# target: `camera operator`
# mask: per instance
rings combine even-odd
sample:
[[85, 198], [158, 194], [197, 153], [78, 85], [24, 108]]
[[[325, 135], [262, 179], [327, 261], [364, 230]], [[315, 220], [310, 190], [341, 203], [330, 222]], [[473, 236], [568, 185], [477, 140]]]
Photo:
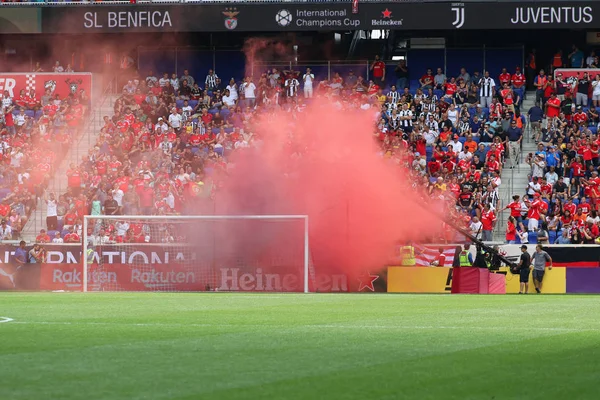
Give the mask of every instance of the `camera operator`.
[[30, 263], [45, 263], [46, 255], [45, 249], [39, 244], [37, 242], [30, 251], [29, 253], [29, 257]]
[[519, 294], [527, 294], [529, 286], [529, 276], [531, 265], [531, 257], [527, 250], [527, 246], [522, 244], [521, 249], [522, 252], [519, 263], [516, 267], [519, 269], [520, 281], [520, 289]]

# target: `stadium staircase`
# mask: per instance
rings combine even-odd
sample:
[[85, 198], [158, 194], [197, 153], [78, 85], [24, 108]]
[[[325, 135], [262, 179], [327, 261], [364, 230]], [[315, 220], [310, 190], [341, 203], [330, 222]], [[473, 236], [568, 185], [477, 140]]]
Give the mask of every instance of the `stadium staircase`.
[[[92, 106], [87, 119], [84, 123], [82, 132], [77, 139], [73, 141], [63, 160], [59, 161], [53, 175], [50, 179], [46, 193], [55, 192], [57, 199], [60, 194], [65, 193], [67, 188], [67, 178], [66, 173], [71, 163], [79, 164], [83, 156], [88, 154], [89, 149], [96, 145], [100, 130], [103, 126], [103, 116], [107, 115], [111, 117], [114, 113], [114, 104], [118, 96], [114, 92], [114, 79], [110, 79], [109, 83], [94, 89]], [[42, 198], [38, 202], [36, 210], [32, 212], [28, 221], [21, 233], [21, 239], [28, 242], [33, 242], [41, 229], [47, 229], [46, 222], [46, 206]]]
[[[525, 162], [527, 154], [531, 153], [536, 151], [536, 146], [529, 124], [527, 124], [522, 143], [522, 150], [519, 159], [519, 164], [515, 169], [510, 169], [508, 161], [501, 174], [502, 183], [499, 190], [500, 208], [503, 208], [512, 201], [512, 196], [516, 194], [524, 195], [529, 181], [529, 176], [531, 169], [529, 165]], [[508, 210], [503, 212], [498, 216], [498, 220], [494, 236], [494, 241], [501, 242], [505, 242], [505, 230], [509, 214]], [[535, 91], [528, 91], [521, 107], [522, 115], [527, 115], [527, 111], [535, 104]]]

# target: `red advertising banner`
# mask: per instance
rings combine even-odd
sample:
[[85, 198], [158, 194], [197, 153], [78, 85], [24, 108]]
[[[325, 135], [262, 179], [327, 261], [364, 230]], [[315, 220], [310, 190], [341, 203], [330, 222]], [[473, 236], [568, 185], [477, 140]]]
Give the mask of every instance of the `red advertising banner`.
[[73, 93], [78, 93], [82, 88], [91, 98], [92, 88], [92, 73], [40, 73], [32, 72], [30, 73], [0, 73], [0, 94], [7, 90], [11, 98], [18, 98], [20, 91], [24, 89], [27, 95], [31, 89], [34, 89], [38, 100], [42, 97], [48, 88], [53, 96], [59, 94], [60, 98], [64, 98]]
[[[114, 263], [99, 265], [95, 264], [91, 266], [88, 276], [88, 291], [207, 291], [286, 292], [302, 292], [303, 286], [301, 274], [290, 271], [267, 271], [260, 268], [220, 268], [214, 274], [200, 269], [176, 263], [168, 264], [128, 264]], [[78, 263], [56, 263], [40, 265], [40, 290], [82, 291], [83, 287], [83, 266]], [[329, 292], [337, 292], [360, 291], [364, 288], [357, 289], [354, 285], [349, 285], [346, 274], [332, 275], [318, 274], [312, 291]], [[368, 286], [376, 279], [372, 279], [362, 285]]]

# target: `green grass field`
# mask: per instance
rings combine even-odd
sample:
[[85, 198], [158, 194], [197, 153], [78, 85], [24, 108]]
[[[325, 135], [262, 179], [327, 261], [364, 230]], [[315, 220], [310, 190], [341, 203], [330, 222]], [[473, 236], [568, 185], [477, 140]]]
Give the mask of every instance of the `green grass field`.
[[363, 399], [599, 399], [600, 353], [600, 298], [592, 296], [505, 296], [322, 294], [300, 295], [277, 294], [61, 293], [1, 293], [0, 316], [14, 319], [0, 324], [0, 400], [75, 399]]

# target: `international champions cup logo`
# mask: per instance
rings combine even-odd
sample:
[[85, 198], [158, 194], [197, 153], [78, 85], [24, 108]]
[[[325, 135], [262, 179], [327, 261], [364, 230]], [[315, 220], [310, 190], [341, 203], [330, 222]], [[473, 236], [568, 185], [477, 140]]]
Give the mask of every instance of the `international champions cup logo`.
[[224, 23], [225, 27], [229, 30], [233, 30], [237, 27], [238, 23], [237, 15], [240, 13], [236, 8], [227, 8], [226, 10], [221, 13], [226, 16]]
[[279, 26], [285, 27], [291, 24], [292, 22], [292, 14], [289, 10], [283, 9], [278, 11], [275, 18]]

